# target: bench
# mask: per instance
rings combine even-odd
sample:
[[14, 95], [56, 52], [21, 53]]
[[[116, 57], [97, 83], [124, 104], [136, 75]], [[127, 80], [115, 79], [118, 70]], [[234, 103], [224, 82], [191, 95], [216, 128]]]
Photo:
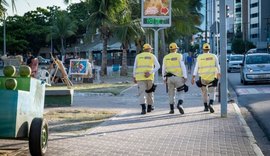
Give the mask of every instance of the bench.
[[74, 90], [72, 89], [64, 89], [60, 90], [46, 90], [45, 93], [45, 104], [44, 102], [45, 107], [68, 107], [72, 105], [73, 104], [73, 100]]

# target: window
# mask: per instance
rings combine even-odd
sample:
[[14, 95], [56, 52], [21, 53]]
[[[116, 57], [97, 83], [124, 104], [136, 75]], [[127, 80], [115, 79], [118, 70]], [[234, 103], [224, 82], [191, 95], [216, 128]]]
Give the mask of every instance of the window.
[[257, 23], [253, 24], [251, 24], [251, 28], [255, 28], [259, 27], [259, 24]]
[[251, 56], [252, 55], [248, 56], [247, 56], [246, 60], [246, 64], [268, 64], [270, 63], [270, 59], [269, 55], [257, 55]]
[[235, 2], [237, 3], [241, 3], [241, 0], [236, 0]]
[[231, 56], [230, 59], [230, 61], [242, 61], [243, 60], [243, 56]]
[[256, 7], [258, 7], [258, 2], [254, 3], [253, 2], [250, 6], [251, 8]]
[[258, 34], [251, 34], [251, 38], [258, 38]]
[[237, 12], [241, 12], [241, 8], [236, 8], [235, 12], [236, 11]]
[[259, 14], [258, 13], [254, 13], [250, 15], [250, 18], [254, 18], [259, 16]]

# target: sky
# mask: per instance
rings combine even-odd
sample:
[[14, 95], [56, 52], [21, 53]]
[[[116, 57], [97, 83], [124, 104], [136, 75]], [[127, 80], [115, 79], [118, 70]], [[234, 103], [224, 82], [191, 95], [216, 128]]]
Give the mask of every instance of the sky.
[[[7, 1], [10, 5], [10, 7], [8, 7], [7, 12], [8, 16], [13, 16], [15, 14], [22, 16], [25, 13], [29, 11], [35, 10], [38, 7], [46, 8], [48, 6], [54, 6], [52, 5], [60, 6], [62, 10], [63, 8], [64, 10], [67, 6], [68, 5], [64, 4], [63, 0], [15, 0], [17, 13], [15, 10], [13, 13], [11, 5], [11, 0], [7, 0]], [[73, 4], [74, 3], [80, 2], [80, 0], [71, 0]]]

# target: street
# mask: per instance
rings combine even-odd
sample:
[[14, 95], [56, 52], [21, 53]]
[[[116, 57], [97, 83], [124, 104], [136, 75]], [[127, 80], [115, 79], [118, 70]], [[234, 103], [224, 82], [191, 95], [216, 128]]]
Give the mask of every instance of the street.
[[[269, 147], [270, 133], [270, 124], [269, 120], [270, 116], [270, 83], [259, 83], [244, 85], [240, 83], [240, 73], [238, 72], [234, 72], [232, 73], [228, 73], [228, 83], [233, 89], [236, 93], [237, 95], [238, 105], [247, 109], [258, 124], [261, 130], [263, 131], [257, 131], [253, 129], [253, 133], [265, 133], [263, 134], [253, 134], [256, 136], [261, 136], [260, 138], [256, 138], [259, 143], [259, 139], [264, 140], [264, 144], [268, 144]], [[248, 126], [252, 129], [251, 125]], [[268, 142], [266, 138], [266, 136], [268, 138]]]

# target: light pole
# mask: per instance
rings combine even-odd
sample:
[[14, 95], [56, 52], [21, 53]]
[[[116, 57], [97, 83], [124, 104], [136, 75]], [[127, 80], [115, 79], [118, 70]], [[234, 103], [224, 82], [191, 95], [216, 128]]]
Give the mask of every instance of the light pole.
[[227, 87], [228, 89], [227, 82], [227, 41], [226, 22], [226, 7], [225, 0], [220, 0], [220, 6], [219, 4], [220, 10], [220, 49], [220, 53], [221, 59], [220, 63], [221, 71], [222, 75], [220, 83], [220, 88], [221, 106], [221, 117], [227, 117], [227, 96], [228, 98], [227, 91]]
[[4, 10], [3, 21], [3, 55], [6, 55], [6, 11], [8, 10], [4, 9], [3, 12]]
[[208, 5], [207, 7], [208, 3], [207, 5], [208, 1], [206, 0], [205, 0], [205, 5], [206, 9], [205, 16], [206, 21], [205, 22], [205, 43], [207, 43], [207, 36], [208, 22]]

